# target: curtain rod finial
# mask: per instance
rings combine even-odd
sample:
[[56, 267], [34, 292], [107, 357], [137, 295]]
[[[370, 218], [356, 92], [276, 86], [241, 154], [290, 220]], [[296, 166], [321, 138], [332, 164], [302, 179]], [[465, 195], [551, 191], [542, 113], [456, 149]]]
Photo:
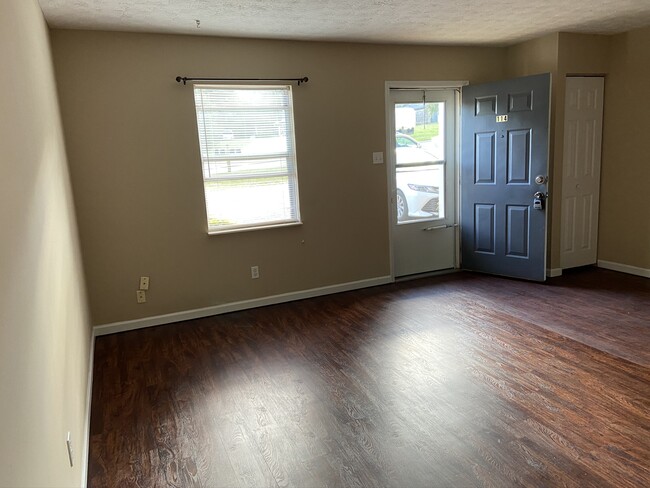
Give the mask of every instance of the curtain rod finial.
[[182, 78], [181, 76], [177, 76], [176, 79], [176, 80], [178, 83], [183, 82], [184, 85], [186, 85], [187, 78]]

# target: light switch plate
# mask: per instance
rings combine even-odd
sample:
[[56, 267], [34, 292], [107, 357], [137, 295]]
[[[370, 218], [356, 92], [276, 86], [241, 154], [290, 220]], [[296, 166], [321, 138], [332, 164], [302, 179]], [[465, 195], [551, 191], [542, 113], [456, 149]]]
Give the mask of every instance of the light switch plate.
[[383, 152], [373, 152], [373, 164], [383, 164], [384, 162], [383, 156]]

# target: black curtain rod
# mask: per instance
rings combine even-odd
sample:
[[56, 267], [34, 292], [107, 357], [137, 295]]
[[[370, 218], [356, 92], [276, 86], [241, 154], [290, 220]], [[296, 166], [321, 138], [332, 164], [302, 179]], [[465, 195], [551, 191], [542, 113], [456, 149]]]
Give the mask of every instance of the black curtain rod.
[[252, 81], [256, 82], [271, 81], [296, 82], [298, 86], [309, 81], [308, 77], [296, 78], [267, 78], [269, 79], [262, 78], [198, 78], [176, 76], [176, 82], [186, 85], [188, 81], [198, 81], [202, 82], [207, 81], [213, 82], [232, 81], [243, 81], [248, 82]]
[[459, 91], [461, 90], [457, 87], [448, 86], [450, 87], [437, 86], [439, 87], [389, 87], [389, 90], [394, 91], [443, 91], [452, 90]]

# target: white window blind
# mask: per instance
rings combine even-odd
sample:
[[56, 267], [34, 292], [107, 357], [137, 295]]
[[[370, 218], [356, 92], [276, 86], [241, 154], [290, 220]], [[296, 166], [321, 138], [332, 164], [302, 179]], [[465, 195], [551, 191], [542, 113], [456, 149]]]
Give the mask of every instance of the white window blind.
[[300, 222], [291, 86], [261, 86], [195, 85], [194, 91], [209, 233], [295, 223]]

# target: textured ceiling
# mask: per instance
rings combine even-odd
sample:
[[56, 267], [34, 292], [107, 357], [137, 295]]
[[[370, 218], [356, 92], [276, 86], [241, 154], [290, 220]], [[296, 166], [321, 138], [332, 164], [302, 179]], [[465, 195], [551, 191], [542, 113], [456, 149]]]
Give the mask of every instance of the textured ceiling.
[[[38, 0], [50, 27], [62, 28], [155, 32], [265, 38], [427, 44], [482, 44], [505, 45], [557, 31], [579, 32], [604, 34], [621, 32], [650, 24], [650, 0], [351, 0]], [[196, 19], [200, 19], [200, 29], [196, 28]]]

